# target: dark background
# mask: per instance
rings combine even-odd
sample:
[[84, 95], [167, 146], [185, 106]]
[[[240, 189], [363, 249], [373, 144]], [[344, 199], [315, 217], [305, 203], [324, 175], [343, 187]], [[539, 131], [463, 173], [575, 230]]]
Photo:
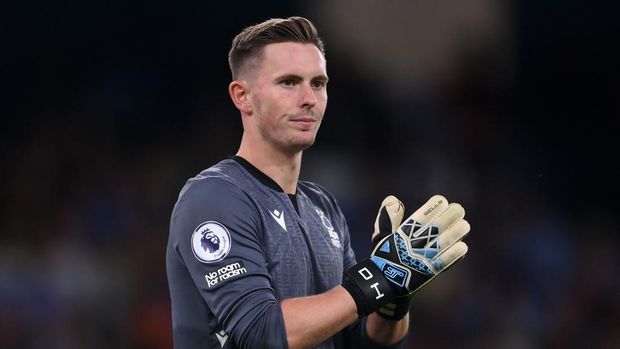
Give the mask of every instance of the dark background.
[[[171, 347], [171, 319], [164, 259], [169, 216], [179, 191], [187, 178], [236, 152], [242, 131], [239, 116], [229, 99], [227, 55], [231, 39], [245, 26], [273, 17], [304, 15], [314, 21], [327, 44], [330, 101], [317, 144], [305, 153], [302, 178], [323, 183], [336, 195], [347, 217], [358, 259], [368, 255], [370, 229], [382, 197], [395, 193], [411, 212], [436, 192], [464, 205], [472, 228], [467, 259], [415, 296], [409, 347], [465, 348], [620, 347], [620, 307], [617, 203], [619, 167], [618, 140], [618, 36], [617, 6], [571, 1], [476, 1], [478, 10], [500, 6], [496, 36], [492, 26], [477, 32], [492, 39], [476, 41], [446, 32], [424, 42], [407, 39], [447, 18], [459, 18], [465, 11], [440, 3], [427, 24], [421, 2], [363, 2], [339, 11], [325, 2], [281, 1], [248, 3], [200, 2], [13, 2], [0, 11], [1, 114], [0, 139], [0, 342], [3, 348], [164, 348]], [[378, 32], [391, 49], [382, 56], [389, 62], [426, 45], [450, 38], [452, 57], [437, 70], [421, 68], [414, 59], [394, 68], [359, 54], [359, 47], [375, 45]], [[419, 24], [416, 31], [389, 32], [387, 8], [399, 11], [403, 24]], [[363, 25], [369, 13], [387, 25]], [[444, 55], [431, 56], [430, 61], [444, 62]]]

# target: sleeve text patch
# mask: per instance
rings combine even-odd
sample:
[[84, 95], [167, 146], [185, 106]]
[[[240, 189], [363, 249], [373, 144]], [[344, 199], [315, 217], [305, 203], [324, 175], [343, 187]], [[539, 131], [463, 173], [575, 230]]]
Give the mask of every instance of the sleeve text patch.
[[207, 286], [210, 288], [220, 283], [230, 279], [235, 278], [243, 274], [248, 273], [242, 261], [237, 261], [224, 266], [215, 271], [209, 273], [204, 276], [207, 282]]

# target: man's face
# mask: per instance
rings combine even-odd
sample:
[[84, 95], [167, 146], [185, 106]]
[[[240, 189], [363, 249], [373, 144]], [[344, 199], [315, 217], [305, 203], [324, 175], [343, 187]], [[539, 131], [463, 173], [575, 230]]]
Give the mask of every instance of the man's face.
[[295, 152], [304, 150], [313, 144], [324, 114], [327, 102], [326, 83], [327, 85], [326, 60], [315, 45], [289, 42], [266, 45], [264, 49], [255, 72], [249, 80], [249, 100], [253, 108], [252, 120], [262, 139], [279, 149], [288, 152]]

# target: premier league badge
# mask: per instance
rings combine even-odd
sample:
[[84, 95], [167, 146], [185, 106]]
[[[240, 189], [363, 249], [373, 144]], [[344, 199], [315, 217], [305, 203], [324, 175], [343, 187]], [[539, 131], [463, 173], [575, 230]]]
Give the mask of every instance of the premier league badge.
[[226, 257], [230, 250], [231, 244], [230, 235], [225, 226], [218, 222], [214, 221], [208, 221], [201, 224], [194, 230], [191, 241], [193, 252], [197, 259], [204, 263], [210, 263], [219, 261]]

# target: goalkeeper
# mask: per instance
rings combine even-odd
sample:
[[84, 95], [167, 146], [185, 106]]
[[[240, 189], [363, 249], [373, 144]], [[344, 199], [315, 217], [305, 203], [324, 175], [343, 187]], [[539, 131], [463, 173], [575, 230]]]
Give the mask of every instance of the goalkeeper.
[[212, 166], [188, 181], [182, 190], [172, 213], [166, 259], [166, 264], [172, 307], [174, 348], [401, 348], [408, 331], [409, 300], [414, 293], [466, 254], [467, 248], [461, 240], [469, 230], [462, 207], [439, 196], [434, 197], [403, 222], [404, 206], [393, 196], [387, 197], [380, 207], [372, 236], [374, 247], [370, 257], [357, 264], [350, 242], [350, 237], [345, 219], [333, 196], [325, 188], [313, 183], [299, 180], [302, 152], [313, 144], [326, 108], [328, 79], [323, 44], [311, 22], [301, 17], [273, 19], [247, 28], [235, 37], [228, 57], [233, 79], [229, 86], [229, 95], [242, 116], [243, 134], [237, 155]]

